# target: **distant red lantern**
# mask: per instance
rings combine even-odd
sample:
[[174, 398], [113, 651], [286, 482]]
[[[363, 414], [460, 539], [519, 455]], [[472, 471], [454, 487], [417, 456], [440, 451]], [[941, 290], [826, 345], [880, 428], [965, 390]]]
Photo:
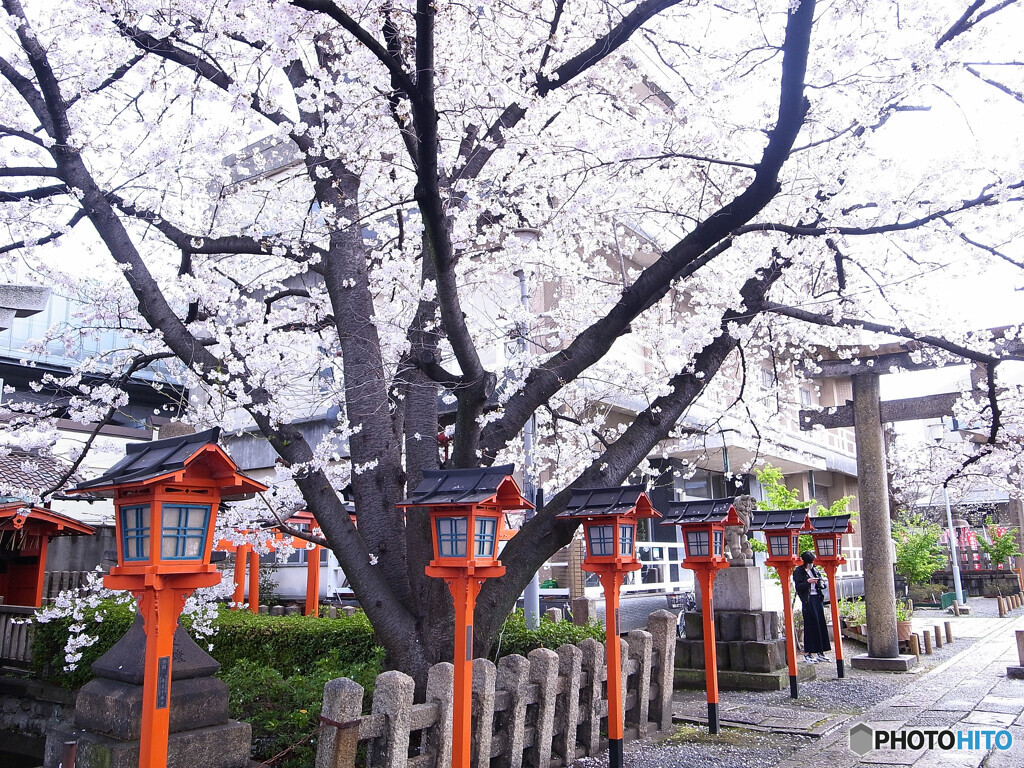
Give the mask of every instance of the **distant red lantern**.
[[707, 691], [709, 732], [719, 733], [717, 658], [715, 638], [713, 603], [713, 585], [717, 571], [730, 565], [724, 551], [725, 531], [726, 527], [742, 525], [734, 506], [732, 498], [671, 502], [668, 516], [662, 524], [672, 524], [680, 527], [684, 542], [685, 556], [682, 565], [694, 571], [701, 585], [706, 685]]
[[791, 578], [793, 570], [800, 562], [799, 543], [800, 534], [811, 531], [807, 507], [793, 510], [756, 511], [753, 515], [749, 530], [753, 531], [758, 530], [762, 531], [767, 539], [768, 549], [766, 564], [776, 568], [780, 578], [783, 594], [785, 633], [790, 682], [791, 698], [798, 698], [798, 669], [796, 657], [795, 631], [793, 621], [791, 597]]
[[843, 650], [838, 609], [838, 583], [836, 577], [838, 567], [847, 562], [842, 553], [842, 536], [854, 533], [850, 515], [845, 515], [810, 517], [817, 562], [823, 566], [832, 589], [831, 609], [833, 632], [833, 642], [835, 651], [838, 678], [845, 678]]
[[565, 511], [557, 517], [583, 523], [587, 552], [582, 569], [599, 574], [605, 597], [606, 659], [607, 671], [609, 761], [610, 768], [621, 768], [623, 761], [623, 708], [618, 618], [619, 595], [625, 573], [639, 570], [642, 566], [636, 555], [636, 529], [638, 520], [659, 517], [642, 486], [619, 486], [607, 488], [574, 489]]
[[469, 768], [471, 735], [473, 616], [475, 601], [483, 581], [506, 573], [498, 558], [498, 542], [502, 537], [505, 511], [534, 508], [522, 495], [512, 475], [514, 468], [510, 465], [478, 469], [436, 470], [424, 471], [422, 481], [407, 499], [397, 504], [399, 508], [426, 507], [429, 513], [433, 544], [434, 558], [424, 570], [427, 575], [444, 579], [453, 597], [456, 623], [455, 636], [452, 768]]

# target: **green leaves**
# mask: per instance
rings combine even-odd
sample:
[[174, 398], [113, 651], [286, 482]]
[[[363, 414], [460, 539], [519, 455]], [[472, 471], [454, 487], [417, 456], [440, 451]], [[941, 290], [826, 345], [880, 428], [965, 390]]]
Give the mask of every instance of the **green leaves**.
[[524, 611], [516, 610], [506, 619], [496, 644], [494, 654], [496, 658], [514, 654], [525, 655], [537, 648], [546, 648], [554, 650], [565, 644], [576, 644], [587, 638], [593, 638], [603, 642], [605, 637], [604, 625], [595, 620], [583, 626], [578, 626], [568, 621], [554, 622], [542, 616], [537, 630], [527, 630]]
[[910, 515], [904, 512], [893, 526], [892, 535], [896, 549], [896, 572], [904, 576], [909, 584], [921, 584], [929, 581], [933, 573], [945, 565], [947, 559], [944, 551], [939, 543], [942, 533], [941, 527], [924, 519], [920, 514]]

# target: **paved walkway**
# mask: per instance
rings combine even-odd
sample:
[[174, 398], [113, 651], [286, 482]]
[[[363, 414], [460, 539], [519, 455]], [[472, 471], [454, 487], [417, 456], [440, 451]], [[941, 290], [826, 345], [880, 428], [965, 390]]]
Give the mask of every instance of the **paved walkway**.
[[[967, 618], [954, 621], [954, 637], [980, 637], [977, 642], [912, 682], [904, 691], [872, 708], [814, 744], [800, 750], [778, 767], [795, 768], [816, 764], [845, 768], [854, 766], [903, 765], [927, 768], [950, 766], [957, 768], [1019, 768], [1024, 765], [1024, 681], [1007, 678], [1006, 667], [1018, 664], [1015, 630], [1024, 630], [1024, 615], [1013, 618]], [[962, 749], [874, 750], [860, 757], [849, 749], [849, 730], [857, 723], [864, 723], [875, 729], [949, 729], [955, 732], [1008, 729], [1014, 739], [1010, 749]], [[985, 737], [978, 735], [979, 745]]]
[[[955, 639], [972, 639], [970, 646], [958, 651], [956, 642], [944, 648], [938, 664], [927, 671], [898, 674], [853, 672], [846, 680], [835, 679], [835, 664], [817, 664], [820, 683], [805, 686], [812, 692], [807, 700], [793, 700], [784, 695], [721, 693], [720, 715], [723, 728], [738, 727], [772, 734], [798, 737], [780, 762], [772, 761], [778, 768], [836, 767], [893, 765], [920, 768], [1024, 768], [1024, 680], [1007, 679], [1006, 666], [1018, 664], [1015, 631], [1024, 629], [1024, 610], [1017, 610], [1007, 618], [976, 616], [955, 618], [936, 612], [920, 612], [915, 618], [915, 632], [950, 620]], [[860, 722], [876, 730], [949, 729], [955, 732], [1009, 730], [1013, 740], [1011, 748], [943, 749], [872, 750], [861, 756], [850, 749], [850, 729]], [[706, 708], [699, 695], [686, 694], [676, 699], [676, 721], [705, 722]], [[892, 693], [866, 709], [848, 705], [856, 699], [858, 686], [878, 683], [882, 679], [892, 683]], [[977, 735], [979, 746], [986, 736]], [[846, 652], [862, 650], [855, 645]]]

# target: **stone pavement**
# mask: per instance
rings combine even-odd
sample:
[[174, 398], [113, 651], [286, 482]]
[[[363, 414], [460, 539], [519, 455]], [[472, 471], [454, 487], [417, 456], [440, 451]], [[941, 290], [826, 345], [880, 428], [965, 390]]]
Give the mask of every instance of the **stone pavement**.
[[[811, 763], [836, 767], [894, 765], [933, 768], [948, 766], [959, 768], [1019, 768], [1024, 765], [1024, 681], [1006, 678], [1006, 666], [1018, 664], [1015, 630], [1024, 630], [1024, 617], [959, 619], [954, 622], [954, 636], [968, 637], [972, 631], [979, 640], [911, 683], [900, 693], [880, 703], [813, 744], [798, 750], [778, 768], [800, 768]], [[955, 732], [1009, 730], [1013, 744], [1006, 750], [995, 748], [961, 749], [873, 750], [860, 757], [849, 748], [849, 729], [858, 723], [864, 723], [874, 729], [949, 729]], [[985, 737], [979, 734], [976, 738], [979, 747]]]
[[[779, 768], [805, 768], [808, 764], [841, 767], [890, 765], [934, 768], [941, 765], [956, 768], [1024, 768], [1024, 681], [1006, 678], [1006, 666], [1018, 664], [1015, 630], [1024, 630], [1024, 615], [1019, 611], [1006, 618], [985, 617], [987, 604], [978, 600], [982, 615], [954, 618], [938, 611], [920, 611], [914, 617], [914, 630], [919, 632], [950, 621], [955, 639], [971, 641], [969, 646], [957, 651], [957, 641], [923, 660], [934, 666], [924, 671], [897, 674], [847, 670], [847, 679], [837, 680], [834, 663], [816, 665], [820, 683], [800, 686], [809, 693], [794, 701], [786, 695], [744, 694], [722, 691], [719, 715], [723, 728], [737, 727], [789, 739], [788, 755], [775, 764]], [[1014, 740], [1010, 748], [872, 750], [861, 756], [850, 750], [849, 731], [860, 722], [878, 730], [949, 729], [954, 732], [1008, 730]], [[675, 721], [706, 724], [706, 704], [702, 692], [676, 692]], [[847, 644], [847, 658], [864, 647]], [[980, 733], [976, 737], [979, 748], [986, 737]], [[858, 696], [866, 696], [866, 700], [858, 707]]]

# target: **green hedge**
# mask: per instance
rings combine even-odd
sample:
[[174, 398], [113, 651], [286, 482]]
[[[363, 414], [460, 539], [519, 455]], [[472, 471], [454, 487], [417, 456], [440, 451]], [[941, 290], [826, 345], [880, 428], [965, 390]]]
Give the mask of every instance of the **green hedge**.
[[351, 617], [327, 619], [297, 615], [276, 617], [243, 611], [233, 611], [222, 609], [216, 623], [217, 633], [212, 639], [213, 647], [211, 653], [226, 671], [242, 660], [251, 659], [273, 668], [283, 675], [306, 674], [322, 659], [332, 655], [338, 665], [356, 665], [378, 657], [378, 648], [372, 628], [364, 613], [358, 612]]
[[495, 646], [494, 653], [495, 658], [516, 654], [525, 655], [536, 648], [546, 648], [554, 650], [565, 644], [576, 644], [587, 638], [593, 638], [604, 643], [605, 631], [602, 622], [594, 621], [582, 626], [578, 626], [569, 622], [553, 622], [545, 616], [541, 617], [538, 629], [534, 630], [527, 629], [524, 612], [516, 609], [506, 620]]
[[[113, 599], [103, 600], [100, 606], [82, 611], [88, 634], [98, 637], [94, 643], [81, 649], [82, 656], [74, 670], [65, 672], [65, 649], [73, 619], [67, 617], [35, 625], [32, 646], [32, 665], [34, 673], [47, 681], [71, 689], [78, 688], [93, 677], [90, 668], [91, 664], [110, 649], [128, 630], [134, 620], [135, 612], [129, 603], [116, 603]], [[96, 622], [97, 614], [102, 615], [102, 621]]]
[[[226, 672], [243, 660], [251, 659], [286, 676], [311, 672], [320, 660], [330, 657], [334, 666], [353, 666], [378, 659], [380, 655], [370, 624], [363, 613], [336, 619], [323, 619], [296, 615], [277, 617], [221, 608], [214, 623], [217, 631], [212, 640], [211, 654]], [[114, 645], [127, 631], [134, 619], [135, 612], [126, 604], [118, 604], [106, 599], [99, 608], [87, 610], [84, 615], [88, 633], [99, 637], [95, 643], [82, 649], [82, 658], [74, 671], [64, 672], [64, 650], [72, 620], [67, 618], [36, 625], [32, 649], [34, 671], [42, 678], [68, 688], [78, 688], [93, 677], [89, 666]], [[98, 611], [105, 615], [99, 624], [93, 620]]]

